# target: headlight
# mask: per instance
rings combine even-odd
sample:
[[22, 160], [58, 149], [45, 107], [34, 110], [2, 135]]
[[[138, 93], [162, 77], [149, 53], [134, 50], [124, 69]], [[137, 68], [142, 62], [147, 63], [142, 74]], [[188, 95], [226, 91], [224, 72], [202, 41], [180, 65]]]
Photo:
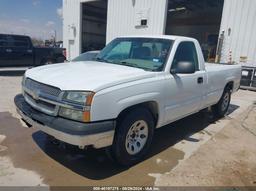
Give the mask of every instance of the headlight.
[[92, 103], [93, 98], [95, 93], [93, 92], [83, 92], [75, 91], [71, 91], [69, 92], [65, 92], [63, 97], [63, 101], [69, 102], [71, 106], [73, 102], [73, 104], [77, 104], [83, 106], [84, 106], [85, 109], [83, 110], [79, 110], [62, 107], [60, 108], [59, 112], [59, 116], [70, 119], [83, 122], [90, 122], [90, 107]]
[[94, 93], [92, 92], [86, 92], [72, 91], [70, 92], [66, 92], [64, 95], [63, 100], [76, 103], [78, 104], [90, 106], [92, 101], [92, 99], [94, 95]]
[[82, 111], [74, 110], [66, 108], [61, 107], [59, 113], [59, 115], [65, 118], [71, 119], [77, 121], [85, 122], [84, 116], [84, 112]]

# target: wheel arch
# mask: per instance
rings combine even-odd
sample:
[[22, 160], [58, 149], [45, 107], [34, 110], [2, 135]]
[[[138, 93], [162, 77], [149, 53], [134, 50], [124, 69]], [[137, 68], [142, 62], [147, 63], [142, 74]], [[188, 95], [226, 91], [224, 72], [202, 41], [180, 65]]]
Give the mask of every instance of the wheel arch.
[[44, 64], [48, 61], [50, 61], [54, 63], [57, 61], [53, 58], [47, 57], [46, 58], [42, 58], [40, 62], [40, 65], [46, 65]]
[[152, 114], [154, 122], [155, 122], [155, 126], [157, 125], [159, 118], [159, 106], [157, 102], [155, 101], [146, 101], [148, 102], [144, 102], [134, 105], [130, 106], [122, 110], [119, 114], [117, 118], [117, 125], [123, 118], [123, 117], [133, 110], [137, 108], [141, 108], [139, 107], [146, 109]]
[[234, 86], [234, 81], [230, 81], [228, 82], [227, 82], [218, 100], [218, 103], [220, 101], [222, 97], [225, 92], [226, 89], [230, 90], [232, 94]]
[[229, 81], [226, 85], [224, 89], [224, 90], [227, 89], [231, 90], [233, 93], [234, 85], [234, 81]]

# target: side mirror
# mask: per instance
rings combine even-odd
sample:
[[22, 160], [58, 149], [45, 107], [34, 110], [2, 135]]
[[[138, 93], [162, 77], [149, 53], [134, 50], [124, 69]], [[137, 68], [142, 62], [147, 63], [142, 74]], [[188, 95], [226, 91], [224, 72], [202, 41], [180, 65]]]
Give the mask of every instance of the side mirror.
[[171, 68], [171, 73], [174, 74], [191, 74], [195, 73], [196, 69], [195, 71], [195, 66], [192, 62], [182, 61], [180, 62], [178, 62], [176, 66], [176, 68], [172, 69]]

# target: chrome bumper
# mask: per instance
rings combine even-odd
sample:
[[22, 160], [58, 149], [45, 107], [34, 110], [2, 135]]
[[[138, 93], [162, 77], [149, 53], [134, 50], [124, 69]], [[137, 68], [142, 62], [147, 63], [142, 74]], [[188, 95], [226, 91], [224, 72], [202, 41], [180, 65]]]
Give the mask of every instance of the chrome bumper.
[[33, 127], [46, 133], [52, 136], [61, 141], [74, 145], [81, 147], [89, 146], [93, 146], [95, 148], [101, 148], [106, 147], [112, 145], [114, 136], [115, 121], [110, 121], [94, 123], [84, 123], [76, 122], [69, 120], [61, 118], [50, 116], [43, 113], [34, 109], [26, 103], [25, 98], [21, 95], [15, 96], [15, 102], [17, 111], [24, 121]]

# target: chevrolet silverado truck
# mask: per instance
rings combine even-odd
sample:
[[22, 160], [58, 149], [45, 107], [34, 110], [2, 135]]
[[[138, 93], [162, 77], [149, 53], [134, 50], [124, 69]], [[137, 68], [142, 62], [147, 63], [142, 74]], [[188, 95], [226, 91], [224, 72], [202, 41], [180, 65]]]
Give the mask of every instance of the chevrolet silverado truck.
[[49, 64], [54, 63], [61, 63], [65, 61], [66, 60], [65, 53], [65, 49], [61, 48], [39, 47], [34, 47], [31, 38], [28, 36], [18, 35], [0, 34], [0, 67], [18, 67], [37, 66]]
[[113, 158], [123, 165], [131, 165], [140, 161], [147, 153], [151, 145], [155, 129], [159, 128], [210, 107], [216, 116], [221, 117], [227, 113], [230, 104], [231, 94], [239, 89], [241, 76], [241, 67], [237, 65], [230, 65], [205, 63], [201, 49], [197, 40], [191, 38], [175, 36], [132, 36], [130, 37], [120, 37], [112, 41], [102, 50], [94, 61], [78, 62], [37, 67], [26, 71], [22, 83], [23, 93], [15, 97], [15, 103], [17, 107], [17, 111], [29, 127], [34, 127], [63, 142], [83, 148], [89, 146], [96, 148], [110, 148]]

